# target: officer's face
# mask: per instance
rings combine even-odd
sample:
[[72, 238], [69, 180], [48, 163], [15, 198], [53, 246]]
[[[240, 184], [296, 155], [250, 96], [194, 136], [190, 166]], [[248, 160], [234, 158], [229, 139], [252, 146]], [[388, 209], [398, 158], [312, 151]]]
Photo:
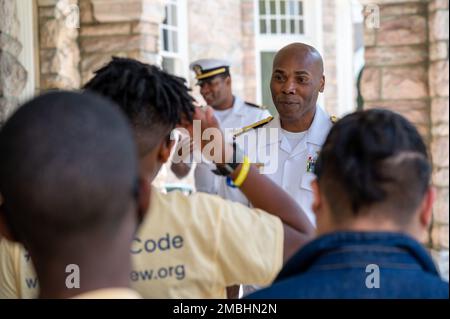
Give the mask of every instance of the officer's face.
[[325, 79], [324, 78], [320, 62], [314, 57], [312, 57], [306, 52], [290, 49], [292, 50], [280, 51], [275, 58], [270, 86], [273, 101], [282, 120], [291, 121], [300, 119], [307, 114], [314, 113], [319, 92], [323, 92]]
[[217, 76], [211, 79], [203, 80], [199, 83], [200, 88], [200, 92], [204, 98], [208, 105], [209, 105], [216, 109], [221, 109], [226, 102], [229, 94], [231, 94], [230, 87], [230, 77], [224, 78], [220, 76]]

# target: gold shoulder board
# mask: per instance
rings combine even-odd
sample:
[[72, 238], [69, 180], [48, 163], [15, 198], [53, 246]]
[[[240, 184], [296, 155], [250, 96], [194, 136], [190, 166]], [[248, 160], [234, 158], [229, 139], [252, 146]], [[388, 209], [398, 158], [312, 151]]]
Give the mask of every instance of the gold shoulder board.
[[238, 130], [233, 136], [234, 138], [243, 134], [244, 133], [253, 129], [256, 129], [265, 125], [270, 122], [273, 118], [274, 117], [270, 116], [265, 119], [259, 121], [250, 125], [244, 127]]
[[261, 109], [265, 109], [263, 110], [267, 109], [267, 107], [262, 105], [258, 105], [250, 102], [245, 101], [244, 103], [249, 106]]

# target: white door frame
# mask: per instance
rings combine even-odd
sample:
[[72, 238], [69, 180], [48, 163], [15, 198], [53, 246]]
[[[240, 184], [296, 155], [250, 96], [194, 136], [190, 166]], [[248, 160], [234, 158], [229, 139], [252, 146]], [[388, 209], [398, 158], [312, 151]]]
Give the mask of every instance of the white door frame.
[[22, 45], [22, 49], [19, 54], [18, 59], [21, 64], [25, 69], [27, 73], [26, 85], [18, 98], [20, 104], [31, 98], [38, 92], [39, 74], [38, 53], [37, 36], [37, 11], [34, 1], [15, 1], [17, 10], [17, 17], [20, 24], [18, 39]]
[[340, 116], [355, 110], [355, 76], [354, 63], [355, 55], [353, 51], [354, 46], [353, 29], [352, 0], [341, 0], [336, 2], [336, 77], [337, 89], [337, 115]]
[[[287, 45], [293, 42], [302, 42], [314, 46], [322, 55], [323, 49], [322, 12], [322, 0], [304, 0], [304, 35], [260, 35], [259, 30], [259, 21], [258, 0], [254, 0], [255, 52], [256, 87], [256, 100], [258, 104], [262, 104], [261, 79], [261, 62], [260, 56], [261, 52], [275, 52]], [[319, 104], [322, 104], [323, 97], [319, 95]]]

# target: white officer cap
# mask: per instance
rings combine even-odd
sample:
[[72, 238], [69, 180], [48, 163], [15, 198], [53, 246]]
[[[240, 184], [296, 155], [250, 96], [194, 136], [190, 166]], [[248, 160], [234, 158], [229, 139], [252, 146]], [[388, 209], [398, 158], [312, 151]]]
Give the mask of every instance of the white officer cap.
[[196, 75], [196, 80], [204, 80], [208, 78], [213, 77], [220, 74], [229, 74], [230, 63], [226, 60], [214, 59], [201, 59], [196, 61], [195, 61], [190, 64], [190, 69], [194, 71]]

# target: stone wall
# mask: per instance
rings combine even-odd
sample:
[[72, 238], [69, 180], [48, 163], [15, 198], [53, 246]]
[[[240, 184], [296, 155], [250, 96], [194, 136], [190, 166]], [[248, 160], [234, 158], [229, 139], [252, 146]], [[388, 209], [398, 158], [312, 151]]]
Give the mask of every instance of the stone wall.
[[17, 107], [18, 99], [26, 84], [27, 77], [27, 73], [25, 69], [18, 60], [18, 56], [22, 49], [22, 45], [18, 39], [20, 25], [18, 20], [15, 1], [5, 0], [0, 0], [0, 126], [9, 114]]
[[242, 30], [242, 17], [241, 0], [214, 1], [194, 0], [189, 0], [188, 5], [188, 21], [189, 39], [188, 43], [189, 51], [189, 62], [202, 58], [214, 58], [225, 59], [231, 62], [231, 72], [234, 92], [240, 96], [244, 95], [243, 61]]
[[79, 70], [80, 54], [78, 46], [78, 32], [79, 28], [78, 13], [78, 0], [38, 0], [39, 39], [40, 77], [40, 89], [44, 90], [57, 88], [62, 89], [72, 89], [79, 88], [80, 84], [80, 74]]
[[80, 67], [82, 83], [84, 83], [92, 77], [94, 71], [110, 60], [112, 56], [128, 57], [133, 58], [149, 63], [158, 63], [158, 51], [159, 25], [164, 17], [164, 0], [158, 0], [80, 0], [81, 24], [79, 43], [82, 58]]
[[429, 246], [439, 265], [443, 275], [448, 281], [449, 215], [448, 175], [449, 159], [448, 128], [449, 110], [448, 99], [449, 93], [448, 68], [448, 0], [433, 0], [429, 1], [413, 0], [362, 0], [363, 4], [378, 4], [380, 11], [380, 24], [378, 29], [365, 25], [365, 56], [366, 64], [361, 85], [365, 108], [384, 107], [400, 113], [414, 123], [426, 141], [433, 161], [433, 183], [437, 190], [437, 197], [434, 209], [434, 217], [430, 232]]
[[437, 199], [434, 208], [434, 222], [432, 228], [431, 244], [442, 271], [448, 279], [449, 263], [449, 57], [448, 53], [449, 35], [449, 0], [431, 0], [428, 6], [429, 59], [429, 68], [428, 72], [429, 80], [429, 92], [431, 104], [431, 151], [433, 162], [433, 182], [437, 190]]
[[430, 126], [428, 83], [428, 50], [427, 19], [427, 4], [422, 1], [404, 1], [404, 3], [391, 3], [387, 1], [381, 1], [380, 10], [380, 28], [365, 28], [365, 68], [362, 78], [362, 92], [365, 108], [376, 107], [385, 107], [401, 113], [416, 125], [424, 138], [429, 141]]
[[[146, 62], [155, 63], [158, 59], [157, 54], [158, 48], [159, 26], [163, 18], [163, 0], [129, 0], [125, 2], [117, 0], [38, 0], [38, 6], [41, 85], [41, 89], [60, 88], [78, 88], [92, 77], [93, 71], [97, 69], [110, 60], [112, 55], [135, 58]], [[74, 25], [74, 14], [78, 19]]]

